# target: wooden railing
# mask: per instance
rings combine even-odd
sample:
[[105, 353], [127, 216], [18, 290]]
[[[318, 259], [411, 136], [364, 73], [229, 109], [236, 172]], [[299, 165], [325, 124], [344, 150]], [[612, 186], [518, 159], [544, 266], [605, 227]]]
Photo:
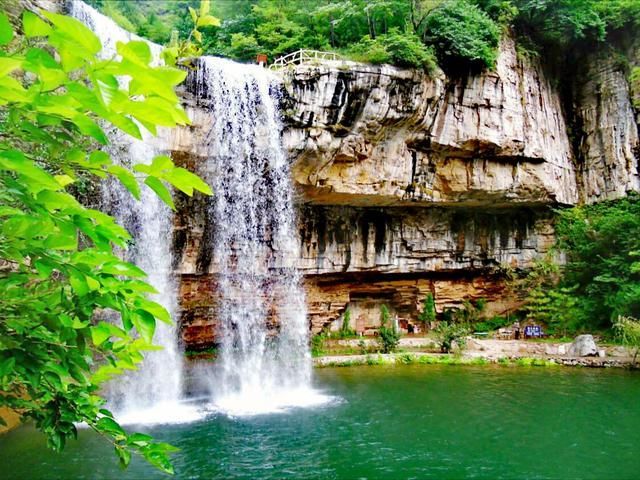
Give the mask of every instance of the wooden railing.
[[335, 61], [344, 60], [341, 56], [334, 52], [326, 52], [314, 50], [308, 50], [302, 49], [284, 56], [278, 58], [268, 67], [273, 70], [284, 68], [290, 65], [298, 65], [306, 63], [319, 63], [327, 61]]

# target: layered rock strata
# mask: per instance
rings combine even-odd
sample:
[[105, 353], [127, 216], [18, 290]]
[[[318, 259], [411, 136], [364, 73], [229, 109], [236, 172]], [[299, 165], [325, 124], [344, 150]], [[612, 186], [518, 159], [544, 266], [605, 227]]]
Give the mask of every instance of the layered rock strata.
[[[381, 306], [385, 304], [402, 329], [417, 330], [422, 301], [429, 292], [435, 297], [437, 311], [459, 307], [466, 300], [488, 299], [487, 315], [506, 315], [521, 303], [505, 285], [503, 273], [506, 269], [525, 270], [547, 253], [554, 240], [552, 208], [613, 198], [638, 189], [637, 172], [638, 134], [625, 77], [608, 62], [584, 66], [593, 72], [589, 80], [576, 81], [571, 90], [571, 111], [566, 111], [567, 100], [539, 62], [518, 57], [513, 40], [504, 39], [495, 71], [454, 79], [411, 70], [346, 63], [299, 66], [283, 73], [284, 143], [291, 157], [293, 180], [298, 191], [301, 256], [293, 260], [304, 274], [310, 327], [314, 332], [338, 327], [347, 308], [351, 311], [351, 326], [361, 333], [372, 334], [379, 324]], [[178, 272], [181, 276], [183, 340], [195, 349], [215, 344], [217, 268], [210, 247], [216, 229], [208, 220], [206, 204], [198, 197], [180, 201], [174, 238]], [[174, 132], [174, 159], [196, 170], [206, 168], [206, 151], [199, 148], [211, 122], [211, 114], [201, 99], [193, 98], [188, 89], [183, 94], [194, 123], [190, 128]], [[271, 316], [268, 321], [277, 330], [277, 318]]]

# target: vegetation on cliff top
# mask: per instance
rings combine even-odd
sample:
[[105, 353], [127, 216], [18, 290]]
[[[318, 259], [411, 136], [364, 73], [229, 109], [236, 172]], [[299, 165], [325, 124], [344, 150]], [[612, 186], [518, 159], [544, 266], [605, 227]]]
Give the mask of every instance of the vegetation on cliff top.
[[[203, 29], [204, 52], [243, 61], [255, 59], [256, 53], [266, 53], [271, 59], [304, 48], [338, 51], [350, 58], [373, 63], [392, 63], [396, 65], [432, 69], [437, 60], [444, 69], [490, 68], [494, 66], [501, 29], [512, 29], [530, 51], [562, 52], [574, 47], [606, 41], [611, 32], [640, 22], [640, 3], [635, 0], [285, 0], [217, 0], [212, 4], [213, 14], [222, 20], [220, 27], [212, 26]], [[142, 0], [135, 2], [124, 0], [87, 0], [90, 4], [99, 8], [122, 26], [156, 42], [166, 45], [174, 28], [184, 39], [190, 34], [187, 7], [196, 7], [197, 0]]]

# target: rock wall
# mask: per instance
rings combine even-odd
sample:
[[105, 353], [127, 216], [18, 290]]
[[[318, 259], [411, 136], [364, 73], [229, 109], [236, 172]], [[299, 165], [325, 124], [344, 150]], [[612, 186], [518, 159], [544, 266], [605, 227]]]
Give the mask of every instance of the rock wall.
[[[412, 70], [339, 62], [323, 65], [300, 66], [283, 73], [284, 144], [290, 154], [294, 184], [298, 190], [301, 258], [293, 259], [304, 274], [310, 325], [313, 332], [338, 326], [347, 307], [352, 313], [352, 326], [362, 333], [372, 333], [378, 325], [381, 305], [386, 304], [403, 329], [419, 328], [416, 322], [425, 295], [434, 295], [438, 312], [459, 306], [466, 300], [488, 299], [488, 315], [505, 315], [522, 303], [506, 288], [502, 272], [506, 269], [525, 270], [548, 251], [554, 240], [552, 208], [613, 198], [639, 188], [637, 169], [638, 133], [625, 76], [601, 55], [584, 67], [588, 73], [572, 84], [570, 103], [539, 62], [518, 57], [513, 40], [504, 38], [495, 71], [454, 79]], [[173, 245], [181, 281], [183, 339], [195, 349], [215, 344], [216, 265], [212, 263], [210, 244], [216, 228], [209, 223], [202, 197], [180, 200]], [[211, 122], [210, 113], [187, 89], [183, 94], [194, 125], [174, 132], [173, 155], [178, 162], [202, 171], [206, 164], [205, 151], [198, 150]], [[268, 320], [277, 329], [277, 317]]]
[[449, 79], [440, 74], [429, 76], [421, 72], [354, 64], [299, 67], [285, 75], [286, 90], [289, 96], [287, 112], [288, 127], [283, 140], [295, 159], [294, 179], [303, 189], [306, 199], [314, 203], [360, 205], [390, 205], [442, 203], [470, 205], [501, 204], [509, 207], [515, 203], [540, 204], [575, 204], [578, 200], [574, 160], [558, 93], [538, 63], [519, 59], [513, 41], [505, 37], [495, 71], [458, 79]]
[[[640, 159], [639, 118], [632, 105], [628, 75], [628, 65], [621, 61], [619, 52], [604, 46], [602, 51], [596, 52], [592, 57], [591, 61], [584, 64], [574, 79], [572, 114], [574, 118], [575, 148], [580, 161], [578, 175], [582, 202], [589, 203], [621, 197], [632, 191], [640, 191], [640, 179], [638, 165]], [[627, 56], [632, 59], [640, 59], [637, 51], [633, 47], [628, 49]]]

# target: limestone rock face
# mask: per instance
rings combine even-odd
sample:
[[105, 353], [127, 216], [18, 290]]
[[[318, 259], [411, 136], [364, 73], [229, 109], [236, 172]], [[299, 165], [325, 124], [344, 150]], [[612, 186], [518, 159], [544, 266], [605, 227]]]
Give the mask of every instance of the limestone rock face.
[[575, 204], [578, 200], [572, 153], [558, 93], [537, 63], [518, 59], [513, 41], [506, 37], [502, 43], [496, 70], [460, 79], [448, 79], [441, 73], [430, 76], [422, 72], [383, 66], [346, 65], [300, 66], [285, 75], [285, 88], [288, 95], [284, 141], [294, 160], [294, 179], [313, 203], [385, 206], [413, 203], [500, 204], [527, 203]]
[[[626, 79], [609, 60], [602, 63], [597, 55], [583, 67], [593, 74], [560, 93], [556, 84], [537, 61], [518, 58], [512, 39], [503, 39], [496, 70], [454, 79], [439, 73], [428, 75], [421, 71], [338, 62], [321, 66], [303, 65], [282, 74], [283, 141], [290, 157], [293, 181], [298, 192], [300, 256], [286, 260], [303, 273], [310, 327], [313, 332], [337, 327], [348, 307], [354, 329], [366, 333], [374, 332], [384, 303], [403, 330], [415, 327], [426, 294], [433, 295], [438, 313], [469, 301], [487, 299], [487, 316], [506, 315], [522, 303], [505, 285], [504, 269], [525, 270], [547, 253], [554, 240], [553, 207], [612, 198], [639, 189], [637, 169], [638, 133]], [[219, 272], [210, 244], [217, 231], [208, 218], [206, 199], [179, 197], [174, 236], [175, 268], [181, 279], [182, 335], [186, 344], [199, 349], [216, 343], [216, 278]], [[193, 125], [173, 131], [172, 156], [177, 163], [205, 174], [208, 169], [206, 143], [212, 122], [212, 112], [188, 87], [181, 93]], [[277, 329], [277, 317], [266, 321]]]
[[579, 172], [579, 183], [582, 188], [583, 202], [589, 203], [621, 197], [632, 191], [640, 191], [640, 178], [638, 168], [640, 157], [640, 149], [639, 128], [631, 100], [627, 74], [610, 52], [602, 52], [593, 56], [592, 60], [583, 65], [585, 71], [576, 77], [574, 100], [577, 150], [581, 161]]
[[594, 356], [598, 356], [598, 349], [596, 344], [592, 335], [578, 335], [569, 347], [567, 353], [570, 356], [579, 357]]

